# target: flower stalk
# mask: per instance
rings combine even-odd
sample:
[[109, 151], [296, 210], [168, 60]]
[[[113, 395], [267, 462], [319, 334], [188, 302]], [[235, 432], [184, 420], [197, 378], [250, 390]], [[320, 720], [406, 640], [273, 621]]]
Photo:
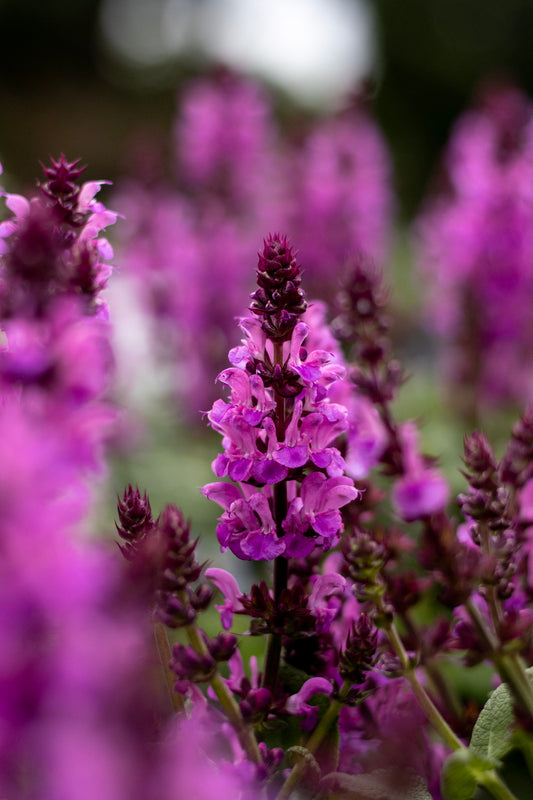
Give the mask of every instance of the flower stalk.
[[185, 709], [183, 698], [174, 688], [176, 677], [170, 668], [171, 654], [168, 638], [165, 626], [157, 619], [154, 623], [154, 635], [156, 647], [163, 672], [165, 683], [173, 710], [177, 713], [182, 713]]
[[[209, 681], [210, 685], [215, 693], [229, 721], [237, 734], [239, 740], [249, 759], [254, 764], [259, 766], [262, 762], [262, 758], [253, 729], [244, 721], [238, 705], [231, 691], [217, 670]], [[208, 649], [197, 625], [193, 623], [184, 628], [191, 645], [200, 656], [209, 656]]]

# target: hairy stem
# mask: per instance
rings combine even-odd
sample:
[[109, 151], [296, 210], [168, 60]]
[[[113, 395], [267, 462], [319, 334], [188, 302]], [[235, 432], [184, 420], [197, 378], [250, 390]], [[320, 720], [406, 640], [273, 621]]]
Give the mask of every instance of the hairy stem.
[[[246, 723], [243, 718], [238, 705], [233, 695], [227, 685], [217, 671], [209, 682], [232, 726], [236, 732], [249, 760], [258, 765], [262, 763], [262, 759], [254, 732]], [[206, 656], [209, 651], [195, 623], [184, 627], [191, 646], [201, 655]]]
[[[400, 637], [392, 619], [384, 627], [393, 648], [401, 663], [404, 677], [408, 680], [415, 696], [427, 719], [446, 744], [453, 750], [467, 749], [442, 716], [418, 679], [415, 668], [411, 664]], [[496, 800], [517, 800], [516, 796], [511, 792], [494, 770], [490, 770], [480, 774], [477, 779], [479, 784], [489, 791]]]
[[503, 682], [508, 685], [518, 706], [533, 719], [533, 688], [526, 673], [524, 664], [518, 654], [500, 652], [499, 642], [478, 608], [470, 597], [464, 604], [477, 632], [485, 646]]
[[176, 677], [170, 668], [171, 654], [169, 643], [166, 630], [164, 626], [160, 621], [156, 620], [154, 624], [154, 636], [159, 659], [162, 667], [167, 690], [173, 710], [177, 713], [183, 712], [185, 708], [182, 696], [174, 689]]
[[[435, 690], [439, 695], [444, 706], [460, 725], [462, 723], [463, 715], [463, 710], [458, 696], [456, 692], [443, 675], [434, 659], [430, 658], [424, 658], [422, 665]], [[401, 614], [401, 618], [409, 632], [421, 648], [423, 654], [423, 638], [420, 633], [408, 612]]]
[[455, 750], [463, 748], [463, 744], [453, 731], [434, 704], [419, 680], [415, 669], [412, 665], [393, 621], [386, 623], [384, 627], [394, 651], [398, 657], [401, 665], [404, 677], [408, 680], [417, 699], [428, 720], [444, 741], [451, 749]]
[[478, 782], [482, 786], [497, 800], [519, 800], [516, 796], [505, 784], [494, 770], [490, 770], [479, 776]]

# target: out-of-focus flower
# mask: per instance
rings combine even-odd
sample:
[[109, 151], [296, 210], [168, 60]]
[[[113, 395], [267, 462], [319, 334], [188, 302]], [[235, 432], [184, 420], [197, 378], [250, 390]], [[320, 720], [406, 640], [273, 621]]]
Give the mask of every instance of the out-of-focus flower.
[[209, 407], [214, 399], [212, 377], [222, 370], [236, 315], [242, 315], [249, 303], [250, 267], [256, 256], [257, 243], [265, 230], [289, 230], [305, 249], [306, 268], [313, 294], [329, 299], [336, 290], [336, 280], [348, 255], [362, 250], [380, 261], [384, 256], [391, 215], [390, 163], [381, 135], [367, 112], [359, 109], [333, 120], [315, 122], [294, 142], [279, 130], [274, 119], [272, 100], [258, 83], [224, 72], [211, 79], [196, 79], [187, 84], [181, 94], [174, 129], [174, 180], [164, 179], [143, 184], [130, 178], [121, 183], [115, 202], [127, 218], [122, 228], [122, 255], [138, 282], [141, 300], [154, 324], [157, 353], [172, 362], [177, 393], [190, 420], [199, 421], [199, 412]]
[[521, 403], [533, 397], [533, 377], [529, 368], [533, 330], [530, 310], [533, 293], [533, 272], [531, 268], [533, 253], [533, 201], [531, 190], [533, 175], [533, 110], [528, 100], [515, 89], [506, 88], [488, 91], [481, 106], [464, 114], [454, 128], [445, 156], [448, 190], [431, 196], [415, 226], [418, 242], [418, 262], [427, 290], [426, 321], [441, 340], [445, 369], [454, 386], [454, 396], [463, 396], [464, 410], [474, 412], [482, 405], [513, 401]]
[[449, 486], [443, 475], [436, 469], [427, 465], [418, 450], [418, 432], [413, 423], [405, 423], [400, 429], [400, 436], [403, 460], [403, 474], [395, 483], [392, 490], [392, 500], [398, 512], [403, 519], [410, 521], [444, 510], [449, 497]]

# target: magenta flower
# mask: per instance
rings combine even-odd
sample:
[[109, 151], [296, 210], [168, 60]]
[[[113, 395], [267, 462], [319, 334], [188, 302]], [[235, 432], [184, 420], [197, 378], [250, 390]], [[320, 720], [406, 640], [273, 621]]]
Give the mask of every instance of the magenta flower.
[[[335, 354], [319, 348], [307, 349], [304, 345], [309, 338], [314, 344], [311, 327], [300, 320], [306, 309], [305, 297], [300, 289], [299, 267], [286, 238], [275, 235], [266, 240], [258, 262], [258, 288], [252, 296], [252, 316], [239, 322], [245, 337], [240, 346], [229, 351], [232, 367], [221, 372], [218, 378], [230, 388], [229, 403], [218, 399], [207, 416], [212, 427], [223, 435], [223, 451], [213, 462], [213, 470], [218, 477], [228, 477], [241, 484], [241, 490], [230, 484], [209, 484], [202, 490], [205, 496], [218, 502], [225, 509], [217, 527], [217, 537], [223, 549], [229, 549], [240, 558], [270, 560], [279, 556], [298, 557], [309, 555], [316, 546], [327, 550], [337, 542], [343, 527], [339, 509], [359, 496], [351, 478], [344, 476], [345, 464], [336, 442], [349, 426], [346, 406], [329, 398], [333, 387], [345, 377], [345, 367], [335, 359]], [[284, 517], [280, 519], [275, 497], [282, 483], [288, 505]]]
[[267, 497], [259, 491], [254, 491], [245, 499], [240, 489], [236, 485], [225, 483], [213, 483], [203, 487], [202, 492], [205, 496], [221, 505], [225, 512], [219, 519], [217, 530], [217, 536], [223, 552], [228, 548], [242, 560], [271, 560], [285, 551], [285, 543], [278, 538], [275, 524]]
[[329, 549], [337, 543], [339, 536], [343, 529], [342, 518], [339, 509], [359, 497], [359, 492], [355, 488], [351, 479], [343, 476], [328, 478], [321, 472], [313, 472], [305, 477], [300, 488], [299, 495], [290, 501], [287, 515], [283, 523], [283, 528], [287, 534], [289, 543], [287, 547], [294, 553], [305, 546], [305, 535], [311, 528], [318, 536], [317, 543], [323, 544], [325, 549]]
[[331, 683], [327, 679], [320, 677], [315, 677], [306, 681], [298, 692], [287, 699], [285, 709], [289, 714], [303, 717], [300, 724], [303, 730], [312, 730], [316, 725], [318, 717], [318, 706], [312, 706], [308, 702], [313, 695], [320, 694], [331, 695], [333, 688]]
[[230, 573], [225, 570], [218, 568], [208, 568], [205, 573], [206, 577], [210, 579], [224, 596], [224, 604], [214, 606], [220, 612], [222, 627], [226, 630], [231, 629], [233, 620], [233, 614], [243, 610], [243, 606], [239, 599], [242, 595], [235, 577]]
[[400, 516], [407, 521], [412, 521], [443, 510], [449, 498], [449, 487], [443, 476], [435, 469], [426, 465], [418, 450], [418, 432], [413, 423], [405, 423], [400, 429], [404, 474], [394, 484], [392, 491], [392, 501]]
[[347, 258], [354, 253], [364, 253], [380, 264], [386, 258], [393, 205], [391, 186], [391, 162], [385, 143], [376, 125], [362, 107], [348, 110], [334, 118], [320, 120], [309, 133], [297, 157], [295, 189], [297, 196], [293, 223], [291, 229], [302, 244], [301, 256], [306, 266], [310, 295], [330, 300], [335, 287], [331, 280], [332, 273], [338, 275]]
[[531, 268], [533, 252], [531, 188], [533, 157], [533, 107], [528, 99], [512, 87], [487, 93], [478, 108], [466, 112], [455, 125], [445, 155], [448, 190], [430, 197], [416, 224], [419, 268], [426, 288], [426, 324], [441, 340], [443, 365], [454, 390], [454, 397], [466, 412], [473, 413], [481, 406], [513, 402], [525, 403], [533, 397], [533, 379], [530, 368], [533, 329], [530, 310], [533, 293], [533, 272]]

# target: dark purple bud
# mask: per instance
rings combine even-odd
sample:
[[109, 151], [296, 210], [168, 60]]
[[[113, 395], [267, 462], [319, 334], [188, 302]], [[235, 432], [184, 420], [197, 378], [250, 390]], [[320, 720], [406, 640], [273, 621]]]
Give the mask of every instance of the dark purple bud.
[[264, 742], [259, 742], [259, 748], [264, 762], [269, 770], [275, 770], [281, 763], [285, 755], [284, 751], [281, 747], [276, 747], [269, 749]]
[[235, 635], [227, 633], [222, 633], [207, 642], [208, 649], [212, 657], [218, 662], [228, 661], [234, 653], [237, 645], [237, 638]]
[[180, 509], [174, 505], [168, 504], [157, 520], [157, 528], [163, 540], [166, 544], [166, 552], [165, 565], [162, 577], [162, 588], [169, 592], [178, 591], [199, 578], [203, 567], [196, 561], [195, 552], [197, 540], [190, 541], [190, 523], [186, 521]]
[[374, 664], [376, 659], [377, 637], [377, 630], [371, 618], [365, 613], [361, 613], [357, 621], [353, 624], [344, 649], [340, 656], [339, 665], [339, 673], [344, 680], [349, 680], [353, 683], [360, 684], [365, 680], [365, 674]]
[[61, 154], [58, 160], [50, 159], [51, 164], [48, 168], [41, 163], [46, 181], [38, 184], [42, 194], [58, 213], [59, 220], [66, 223], [72, 227], [80, 227], [84, 221], [84, 215], [77, 213], [77, 207], [80, 187], [77, 183], [86, 167], [79, 167], [80, 158], [70, 162], [66, 159], [65, 155]]
[[486, 649], [472, 623], [466, 620], [459, 620], [454, 629], [455, 645], [458, 649], [466, 651], [465, 661], [468, 666], [473, 666], [483, 661], [487, 654]]
[[423, 654], [425, 658], [429, 658], [451, 649], [453, 642], [450, 621], [444, 618], [440, 618], [433, 623], [430, 627], [424, 630], [423, 643]]
[[281, 342], [290, 338], [294, 327], [307, 308], [307, 304], [304, 293], [300, 288], [301, 279], [300, 270], [286, 237], [275, 233], [264, 240], [264, 248], [259, 254], [257, 273], [258, 288], [251, 296], [251, 311], [261, 317], [263, 330], [270, 339]]
[[243, 718], [248, 722], [259, 722], [266, 714], [270, 708], [272, 697], [270, 690], [266, 688], [251, 689], [245, 698], [239, 704]]
[[392, 576], [387, 580], [387, 599], [395, 609], [396, 613], [403, 613], [416, 604], [425, 590], [429, 588], [432, 581], [428, 578], [423, 578], [413, 570], [409, 569], [400, 574]]
[[205, 583], [201, 583], [195, 590], [190, 593], [190, 602], [194, 609], [198, 611], [203, 611], [209, 606], [216, 592], [214, 588]]
[[465, 436], [464, 443], [464, 461], [466, 469], [464, 473], [467, 478], [469, 483], [472, 488], [486, 492], [493, 492], [497, 487], [497, 464], [491, 446], [486, 436], [475, 430], [471, 435]]
[[501, 476], [503, 481], [510, 484], [517, 489], [522, 488], [533, 476], [533, 405], [530, 405], [513, 428], [512, 435], [503, 458], [501, 466]]
[[33, 200], [28, 213], [21, 221], [17, 230], [10, 240], [10, 246], [4, 261], [4, 268], [8, 292], [3, 292], [1, 314], [6, 317], [14, 315], [40, 316], [56, 293], [61, 281], [62, 259], [64, 248], [56, 231], [57, 220], [54, 211]]
[[163, 595], [156, 593], [156, 613], [158, 618], [167, 626], [171, 628], [179, 628], [193, 623], [197, 615], [196, 611], [188, 601], [188, 598], [184, 601], [175, 595]]
[[116, 523], [116, 528], [120, 536], [128, 542], [134, 542], [139, 541], [145, 537], [153, 528], [154, 524], [152, 517], [150, 504], [146, 492], [142, 497], [137, 486], [134, 491], [131, 484], [125, 489], [122, 500], [118, 501], [118, 511], [119, 523]]
[[176, 643], [173, 647], [173, 655], [170, 664], [170, 666], [180, 680], [186, 680], [195, 683], [200, 683], [209, 681], [214, 675], [216, 671], [216, 663], [210, 654], [203, 655], [199, 653], [191, 647]]

